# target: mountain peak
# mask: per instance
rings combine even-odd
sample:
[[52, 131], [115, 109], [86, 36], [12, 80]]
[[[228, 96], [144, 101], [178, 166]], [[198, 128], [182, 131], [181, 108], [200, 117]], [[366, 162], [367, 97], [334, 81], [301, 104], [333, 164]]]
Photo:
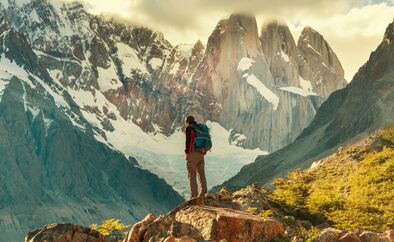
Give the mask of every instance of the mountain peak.
[[340, 77], [344, 78], [344, 71], [342, 66], [338, 58], [328, 43], [322, 35], [317, 31], [309, 26], [305, 26], [298, 40], [297, 46], [298, 46], [300, 50], [309, 56], [315, 56], [322, 59], [325, 65], [334, 69], [336, 73], [338, 73]]
[[[259, 54], [261, 50], [258, 37], [258, 32], [256, 19], [253, 15], [245, 14], [232, 14], [229, 18], [220, 20], [215, 29], [208, 39], [207, 49], [219, 47], [221, 45], [225, 45], [221, 47], [230, 47], [230, 49], [240, 49], [237, 55], [238, 57], [251, 56], [255, 56]], [[239, 48], [240, 45], [243, 48]]]
[[229, 18], [228, 17], [229, 22], [234, 22], [241, 23], [247, 21], [256, 21], [255, 16], [251, 15], [252, 14], [240, 13], [234, 13], [232, 14], [231, 14]]
[[200, 41], [202, 40], [198, 40], [194, 45], [192, 49], [192, 56], [194, 56], [202, 54], [204, 50], [204, 46], [202, 42]]
[[274, 20], [270, 20], [265, 22], [262, 27], [260, 40], [263, 48], [263, 51], [266, 56], [268, 63], [271, 63], [269, 56], [272, 56], [274, 54], [283, 52], [286, 55], [295, 58], [297, 54], [297, 48], [293, 37], [287, 25], [284, 21]]
[[389, 24], [387, 28], [386, 29], [384, 36], [384, 40], [388, 41], [389, 42], [394, 41], [394, 20], [393, 18], [393, 22]]

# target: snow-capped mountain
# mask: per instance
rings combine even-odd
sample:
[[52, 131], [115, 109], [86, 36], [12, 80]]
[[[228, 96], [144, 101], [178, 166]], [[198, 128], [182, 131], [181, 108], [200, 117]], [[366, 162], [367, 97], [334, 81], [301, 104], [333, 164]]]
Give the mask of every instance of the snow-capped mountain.
[[[20, 41], [3, 41], [1, 58], [0, 105], [4, 104], [13, 89], [19, 90], [12, 94], [23, 106], [28, 119], [23, 119], [27, 127], [36, 129], [35, 122], [41, 123], [46, 135], [33, 142], [37, 149], [54, 146], [60, 154], [70, 151], [61, 146], [62, 136], [55, 142], [48, 137], [68, 122], [73, 126], [64, 126], [66, 132], [77, 133], [79, 138], [66, 139], [66, 143], [78, 147], [85, 138], [96, 145], [105, 145], [109, 152], [120, 152], [123, 157], [136, 157], [140, 166], [156, 173], [185, 196], [187, 189], [186, 174], [183, 153], [184, 137], [182, 131], [183, 118], [188, 114], [194, 114], [199, 121], [206, 122], [211, 128], [214, 145], [212, 152], [207, 155], [208, 183], [212, 186], [219, 184], [238, 172], [242, 166], [253, 161], [257, 155], [266, 154], [293, 141], [310, 122], [321, 103], [331, 92], [346, 85], [340, 63], [323, 37], [309, 27], [304, 30], [297, 45], [286, 25], [274, 21], [265, 24], [259, 36], [255, 17], [236, 14], [219, 22], [205, 46], [200, 40], [192, 45], [173, 45], [166, 40], [163, 34], [143, 27], [129, 26], [114, 20], [89, 14], [80, 3], [66, 3], [56, 0], [0, 0], [0, 35], [3, 40], [17, 35]], [[92, 161], [84, 157], [96, 151], [83, 147], [87, 152], [74, 154], [74, 158], [81, 162]], [[8, 154], [9, 149], [3, 148], [2, 162], [15, 161], [15, 157]], [[36, 158], [47, 165], [54, 161], [54, 157], [44, 155]], [[12, 140], [14, 147], [29, 145], [21, 140]], [[44, 105], [52, 105], [51, 112], [57, 114], [46, 114]], [[32, 101], [36, 97], [47, 101]]]
[[82, 115], [81, 110], [65, 88], [52, 79], [47, 70], [40, 64], [38, 55], [31, 49], [26, 37], [11, 27], [2, 15], [0, 22], [0, 173], [0, 241], [21, 241], [25, 232], [51, 222], [69, 222], [76, 221], [87, 226], [107, 218], [116, 217], [131, 223], [140, 219], [151, 211], [166, 212], [184, 201], [164, 180], [146, 170], [140, 168], [136, 160], [121, 153], [96, 140], [98, 132]]

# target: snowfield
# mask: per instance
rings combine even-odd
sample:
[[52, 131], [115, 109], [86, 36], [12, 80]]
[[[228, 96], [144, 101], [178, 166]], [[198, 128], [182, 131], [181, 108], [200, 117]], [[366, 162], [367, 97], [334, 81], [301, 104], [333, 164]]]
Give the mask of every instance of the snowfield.
[[[96, 91], [94, 97], [92, 92], [79, 90], [78, 91], [68, 88], [67, 90], [76, 103], [81, 107], [81, 112], [86, 120], [93, 126], [104, 132], [107, 139], [97, 133], [95, 135], [96, 140], [105, 144], [112, 148], [121, 152], [127, 157], [131, 156], [136, 158], [142, 168], [149, 170], [161, 177], [177, 191], [183, 196], [187, 197], [189, 193], [189, 186], [188, 184], [184, 150], [185, 136], [183, 130], [178, 130], [168, 137], [160, 133], [160, 127], [155, 124], [156, 132], [150, 133], [145, 133], [139, 126], [132, 122], [132, 117], [126, 120], [120, 116], [119, 112], [113, 104], [108, 101], [100, 91]], [[237, 143], [230, 144], [230, 132], [217, 123], [209, 121], [206, 123], [210, 129], [213, 145], [212, 151], [206, 155], [206, 173], [208, 184], [208, 188], [218, 185], [235, 175], [243, 166], [254, 161], [258, 155], [264, 155], [268, 153], [259, 149], [249, 150], [235, 145]], [[104, 130], [101, 122], [104, 117], [99, 114], [91, 113], [87, 110], [82, 109], [85, 106], [90, 106], [97, 107], [103, 113], [103, 106], [116, 115], [116, 120], [109, 120], [116, 131], [111, 132]], [[246, 137], [242, 134], [238, 134], [239, 141]], [[74, 120], [74, 125], [80, 128], [84, 128]]]
[[269, 102], [273, 105], [273, 109], [275, 110], [278, 108], [279, 102], [279, 97], [262, 83], [255, 75], [251, 74], [246, 79], [246, 80], [251, 86], [255, 87], [262, 97], [263, 97]]

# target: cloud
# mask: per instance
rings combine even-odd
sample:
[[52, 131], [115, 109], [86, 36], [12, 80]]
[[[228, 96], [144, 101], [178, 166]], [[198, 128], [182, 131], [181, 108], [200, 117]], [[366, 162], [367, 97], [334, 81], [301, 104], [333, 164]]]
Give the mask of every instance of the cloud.
[[94, 13], [106, 13], [115, 14], [134, 23], [148, 27], [163, 32], [166, 38], [173, 44], [184, 43], [194, 43], [199, 39], [205, 42], [220, 19], [228, 17], [231, 13], [236, 12], [250, 13], [255, 15], [260, 29], [264, 20], [274, 18], [286, 21], [290, 28], [296, 40], [304, 26], [311, 26], [324, 36], [338, 56], [345, 70], [346, 79], [350, 80], [359, 67], [366, 62], [371, 51], [375, 49], [381, 40], [386, 26], [393, 20], [394, 12], [394, 0], [266, 0], [249, 0], [245, 1], [235, 0], [110, 0], [82, 0], [88, 3], [90, 11]]
[[368, 59], [370, 54], [378, 45], [382, 41], [384, 32], [389, 23], [393, 21], [394, 13], [394, 6], [387, 3], [381, 3], [377, 4], [372, 4], [353, 8], [346, 13], [338, 14], [333, 15], [327, 18], [306, 17], [299, 19], [298, 26], [291, 22], [289, 26], [296, 37], [299, 35], [303, 27], [307, 25], [311, 26], [323, 35], [337, 55], [341, 62], [345, 70], [346, 79], [350, 81], [356, 72]]

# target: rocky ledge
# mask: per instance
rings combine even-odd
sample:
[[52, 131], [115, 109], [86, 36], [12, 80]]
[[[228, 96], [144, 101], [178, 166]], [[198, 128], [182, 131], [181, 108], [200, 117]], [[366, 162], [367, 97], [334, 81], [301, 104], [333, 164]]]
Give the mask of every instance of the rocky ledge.
[[53, 224], [30, 232], [24, 242], [40, 242], [44, 241], [63, 242], [121, 242], [195, 242], [200, 241], [223, 242], [245, 242], [284, 241], [299, 242], [304, 241], [327, 242], [394, 242], [394, 230], [378, 233], [367, 231], [350, 232], [332, 228], [327, 224], [313, 225], [310, 221], [297, 219], [288, 215], [288, 211], [269, 199], [270, 191], [256, 185], [252, 185], [230, 194], [225, 188], [217, 194], [207, 194], [206, 196], [193, 199], [187, 202], [165, 215], [157, 216], [153, 214], [147, 215], [144, 219], [133, 226], [124, 239], [113, 239], [104, 237], [94, 230], [71, 224]]

